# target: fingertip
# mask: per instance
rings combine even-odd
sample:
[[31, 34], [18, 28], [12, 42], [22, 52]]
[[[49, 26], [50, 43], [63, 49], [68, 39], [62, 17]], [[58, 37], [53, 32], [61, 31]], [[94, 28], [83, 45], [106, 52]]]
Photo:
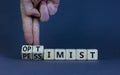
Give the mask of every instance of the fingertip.
[[48, 22], [49, 21], [49, 17], [47, 16], [43, 18], [42, 16], [40, 19], [40, 21], [43, 22]]
[[27, 31], [27, 28], [24, 33], [25, 39], [27, 44], [31, 45], [32, 43], [33, 45], [33, 38], [32, 31], [31, 30]]
[[35, 45], [40, 45], [39, 41], [36, 41], [32, 44]]
[[49, 16], [48, 9], [45, 1], [42, 1], [40, 7], [40, 11], [41, 15], [40, 20], [42, 22], [47, 22], [48, 21], [50, 17]]
[[48, 7], [49, 15], [51, 15], [51, 16], [56, 14], [57, 10], [57, 9], [52, 2], [48, 2], [47, 7]]
[[34, 44], [33, 43], [33, 40], [31, 36], [26, 36], [25, 34], [25, 39], [27, 44], [30, 45]]

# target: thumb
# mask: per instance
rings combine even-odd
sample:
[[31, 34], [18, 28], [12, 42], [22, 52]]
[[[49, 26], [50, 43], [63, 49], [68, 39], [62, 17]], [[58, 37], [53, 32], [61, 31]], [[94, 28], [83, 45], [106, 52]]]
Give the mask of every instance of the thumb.
[[31, 16], [40, 17], [40, 15], [39, 11], [35, 8], [34, 8], [31, 0], [23, 0], [23, 2], [21, 4], [22, 9], [26, 15]]
[[40, 16], [40, 14], [38, 10], [34, 8], [33, 8], [25, 13], [29, 16], [41, 17]]

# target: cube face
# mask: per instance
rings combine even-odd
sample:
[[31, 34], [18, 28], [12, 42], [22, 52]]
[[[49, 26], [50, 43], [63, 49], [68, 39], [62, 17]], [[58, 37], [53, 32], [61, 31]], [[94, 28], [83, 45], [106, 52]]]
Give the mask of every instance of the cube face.
[[87, 50], [85, 49], [76, 49], [77, 60], [87, 60]]
[[88, 60], [98, 60], [98, 50], [96, 49], [86, 49], [88, 50], [87, 54], [88, 52]]
[[76, 50], [74, 49], [66, 49], [66, 60], [76, 60]]
[[65, 49], [55, 49], [55, 60], [65, 60]]
[[32, 57], [33, 55], [33, 60], [43, 60], [44, 56], [43, 58], [44, 54], [43, 53], [44, 47], [39, 45], [35, 45], [37, 46], [33, 46], [33, 52]]
[[54, 55], [55, 57], [54, 53], [54, 49], [44, 49], [44, 60], [54, 60]]
[[25, 60], [31, 60], [32, 58], [32, 45], [23, 45], [22, 48], [21, 53], [22, 55], [22, 59]]

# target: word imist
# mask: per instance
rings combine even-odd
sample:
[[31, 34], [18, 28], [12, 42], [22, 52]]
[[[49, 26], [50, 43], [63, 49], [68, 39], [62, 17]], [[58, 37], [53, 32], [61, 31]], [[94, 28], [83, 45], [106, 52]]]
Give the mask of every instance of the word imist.
[[27, 45], [23, 45], [21, 51], [23, 61], [24, 60], [98, 60], [98, 50], [96, 49], [44, 49], [44, 46], [36, 45], [37, 46]]

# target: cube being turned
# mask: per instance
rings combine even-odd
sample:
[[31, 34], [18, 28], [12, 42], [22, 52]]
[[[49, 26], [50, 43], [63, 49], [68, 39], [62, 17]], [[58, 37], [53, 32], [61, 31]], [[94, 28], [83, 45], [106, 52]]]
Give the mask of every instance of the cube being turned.
[[25, 60], [31, 60], [32, 58], [32, 45], [23, 45], [22, 48], [21, 53], [22, 55], [22, 59]]
[[33, 60], [43, 60], [44, 56], [44, 53], [43, 55], [44, 52], [43, 53], [44, 48], [44, 46], [36, 45], [34, 46], [33, 47]]

